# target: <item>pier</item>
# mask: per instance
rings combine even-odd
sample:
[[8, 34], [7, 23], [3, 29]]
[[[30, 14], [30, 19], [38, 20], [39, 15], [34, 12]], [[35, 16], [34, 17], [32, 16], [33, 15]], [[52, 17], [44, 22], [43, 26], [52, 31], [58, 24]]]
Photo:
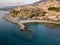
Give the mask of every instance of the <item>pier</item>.
[[18, 25], [18, 26], [22, 31], [27, 30], [27, 29], [23, 23], [29, 23], [33, 22], [34, 24], [34, 22], [39, 23], [47, 23], [56, 24], [60, 24], [60, 22], [56, 21], [52, 21], [46, 20], [31, 20], [33, 19], [29, 20], [28, 19], [26, 20], [17, 20], [12, 17], [9, 15], [5, 16], [3, 18], [8, 21]]

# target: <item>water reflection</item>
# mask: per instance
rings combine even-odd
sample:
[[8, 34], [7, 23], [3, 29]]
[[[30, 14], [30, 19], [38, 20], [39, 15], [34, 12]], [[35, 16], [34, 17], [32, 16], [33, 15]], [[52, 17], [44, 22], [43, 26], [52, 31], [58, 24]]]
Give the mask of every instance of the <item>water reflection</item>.
[[[38, 45], [38, 44], [41, 45], [60, 45], [60, 25], [46, 24], [38, 23], [40, 24], [36, 23], [32, 23], [26, 24], [25, 25], [29, 30], [24, 31], [20, 31], [20, 30], [17, 25], [14, 24], [7, 21], [5, 21], [2, 17], [8, 12], [1, 11], [0, 14], [1, 12], [0, 16], [1, 14], [0, 19], [0, 45]], [[1, 43], [2, 43], [3, 44], [1, 44]]]
[[[37, 31], [39, 29], [41, 32], [42, 30], [49, 33], [48, 34], [50, 37], [54, 36], [53, 37], [60, 37], [60, 25], [57, 25], [57, 24], [47, 24], [47, 23], [27, 23], [27, 24], [25, 24], [26, 27], [30, 28], [30, 29], [33, 28], [33, 26], [32, 25], [34, 25], [34, 28], [36, 26], [35, 30], [37, 28]], [[42, 28], [41, 28], [42, 27]], [[44, 30], [43, 29], [44, 29]]]
[[14, 31], [16, 30], [12, 31], [12, 33], [11, 33], [14, 37], [23, 39], [23, 40], [31, 42], [34, 41], [35, 37], [35, 36], [32, 31], [28, 30], [23, 31], [19, 30]]
[[49, 31], [49, 35], [51, 36], [60, 37], [60, 25], [56, 24], [44, 24], [45, 28], [47, 28]]

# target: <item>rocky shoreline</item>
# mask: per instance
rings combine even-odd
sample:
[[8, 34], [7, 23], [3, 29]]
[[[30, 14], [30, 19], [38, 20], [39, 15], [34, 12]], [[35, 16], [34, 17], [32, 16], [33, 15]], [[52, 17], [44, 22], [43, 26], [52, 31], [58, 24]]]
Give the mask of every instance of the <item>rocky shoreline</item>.
[[25, 26], [17, 20], [16, 20], [9, 15], [7, 15], [2, 18], [14, 24], [17, 24], [18, 26], [21, 30], [25, 30]]
[[3, 17], [4, 19], [17, 25], [18, 25], [19, 29], [21, 29], [23, 31], [28, 29], [22, 24], [26, 23], [30, 23], [32, 22], [35, 23], [33, 22], [40, 23], [45, 23], [56, 24], [60, 24], [60, 22], [49, 21], [45, 20], [22, 20], [20, 21], [13, 19], [12, 18], [10, 15], [5, 16]]
[[47, 0], [47, 1], [39, 3], [38, 5], [34, 4], [30, 5], [26, 5], [15, 8], [12, 10], [10, 10], [10, 14], [3, 17], [4, 19], [8, 21], [18, 25], [21, 30], [27, 30], [27, 28], [22, 24], [25, 23], [35, 22], [39, 23], [37, 22], [43, 23], [47, 23], [56, 24], [60, 24], [60, 2], [56, 0]]

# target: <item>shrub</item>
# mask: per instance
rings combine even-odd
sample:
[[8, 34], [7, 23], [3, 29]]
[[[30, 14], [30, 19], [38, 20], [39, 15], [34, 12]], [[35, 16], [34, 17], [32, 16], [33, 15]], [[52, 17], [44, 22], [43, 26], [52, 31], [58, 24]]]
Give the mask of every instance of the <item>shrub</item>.
[[48, 10], [51, 11], [49, 10], [58, 11], [60, 12], [60, 7], [49, 7]]
[[9, 12], [14, 15], [11, 16], [16, 17], [19, 12], [20, 11], [18, 11], [13, 10]]

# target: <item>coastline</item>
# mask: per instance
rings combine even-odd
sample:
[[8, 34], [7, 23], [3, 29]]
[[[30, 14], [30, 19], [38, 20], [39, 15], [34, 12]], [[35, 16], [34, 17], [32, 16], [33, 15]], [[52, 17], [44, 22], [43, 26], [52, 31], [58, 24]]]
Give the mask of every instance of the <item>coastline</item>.
[[5, 18], [5, 20], [17, 25], [18, 25], [18, 26], [21, 30], [25, 30], [25, 26], [21, 23], [17, 21], [19, 20], [16, 20], [9, 15], [7, 15], [3, 17], [4, 20]]
[[56, 24], [60, 24], [60, 22], [51, 21], [43, 20], [21, 20], [19, 21], [14, 19], [9, 15], [7, 15], [3, 17], [4, 19], [12, 23], [16, 24], [19, 28], [20, 29], [23, 31], [27, 29], [25, 26], [25, 25], [22, 24], [27, 23], [32, 23], [30, 22], [36, 23], [34, 22], [39, 23], [45, 23]]
[[[10, 10], [10, 14], [9, 14], [3, 17], [4, 19], [15, 24], [17, 24], [19, 28], [22, 30], [26, 30], [27, 28], [23, 25], [23, 23], [31, 23], [32, 21], [33, 23], [36, 22], [36, 23], [51, 23], [51, 24], [60, 24], [60, 7], [59, 6], [60, 6], [60, 2], [56, 0], [54, 1], [54, 0], [52, 0], [50, 1], [50, 0], [47, 0], [46, 2], [39, 3], [38, 5], [35, 5], [35, 4], [22, 5], [21, 7], [18, 7], [11, 10]], [[47, 4], [49, 4], [47, 5]], [[52, 2], [51, 2], [52, 1]], [[37, 2], [38, 3], [38, 2]], [[51, 4], [52, 3], [52, 4]], [[58, 7], [58, 8], [57, 8]], [[29, 19], [30, 18], [30, 19]]]
[[40, 23], [38, 22], [43, 23], [47, 23], [56, 24], [60, 24], [60, 22], [51, 21], [43, 20], [28, 20], [30, 21], [26, 20], [21, 20], [21, 23], [31, 23], [31, 22], [35, 23], [33, 22]]

